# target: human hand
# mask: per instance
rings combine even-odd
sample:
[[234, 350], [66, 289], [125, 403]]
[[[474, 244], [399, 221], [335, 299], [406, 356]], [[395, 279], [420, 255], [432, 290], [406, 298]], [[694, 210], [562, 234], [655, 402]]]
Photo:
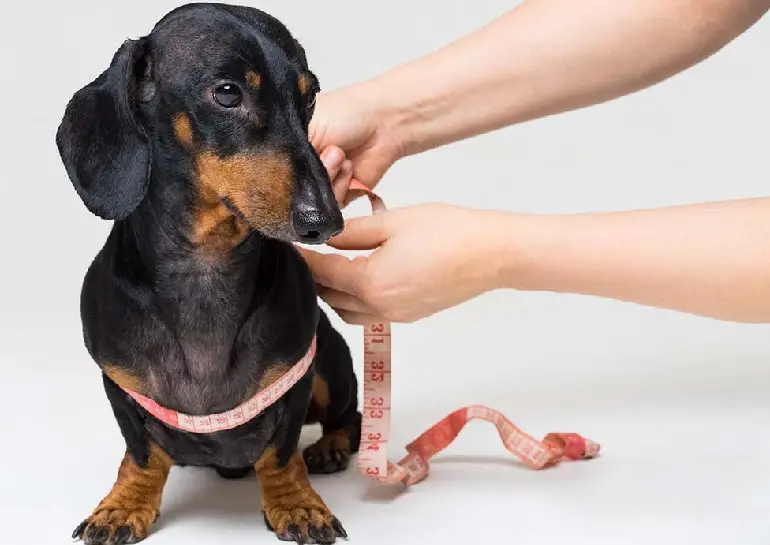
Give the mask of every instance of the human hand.
[[380, 318], [395, 322], [412, 322], [431, 315], [475, 297], [498, 286], [505, 253], [496, 234], [506, 232], [501, 227], [502, 213], [479, 211], [443, 204], [427, 204], [384, 211], [371, 216], [348, 220], [344, 231], [329, 241], [329, 246], [344, 250], [376, 250], [368, 256], [359, 256], [352, 259], [339, 254], [325, 254], [300, 248], [317, 282], [320, 296], [348, 323], [364, 324]]
[[358, 192], [348, 192], [351, 179], [356, 179], [372, 190], [385, 173], [403, 153], [395, 132], [390, 128], [385, 115], [378, 108], [374, 89], [365, 84], [357, 84], [327, 93], [322, 93], [317, 96], [315, 111], [309, 125], [309, 140], [319, 153], [329, 173], [337, 200], [344, 207], [364, 193]]

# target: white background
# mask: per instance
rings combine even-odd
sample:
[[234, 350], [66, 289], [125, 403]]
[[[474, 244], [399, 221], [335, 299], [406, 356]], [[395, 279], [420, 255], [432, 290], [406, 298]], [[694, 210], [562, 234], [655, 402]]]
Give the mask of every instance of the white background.
[[[354, 471], [312, 481], [347, 528], [353, 544], [513, 542], [519, 545], [560, 543], [625, 544], [764, 544], [770, 534], [770, 436], [767, 425], [770, 346], [767, 327], [737, 325], [585, 297], [504, 292], [489, 295], [414, 325], [394, 328], [394, 460], [402, 456], [401, 446], [454, 408], [477, 401], [499, 409], [538, 438], [550, 431], [577, 431], [602, 443], [604, 457], [543, 472], [529, 472], [506, 455], [492, 427], [474, 423], [433, 465], [432, 477], [398, 498], [389, 497]], [[67, 544], [72, 529], [87, 516], [113, 483], [124, 446], [101, 387], [100, 375], [83, 348], [78, 311], [80, 283], [87, 266], [103, 242], [110, 225], [88, 214], [68, 182], [54, 146], [54, 134], [68, 97], [102, 71], [123, 39], [144, 34], [175, 2], [144, 0], [17, 3], [0, 18], [0, 184], [1, 192], [0, 345], [0, 518], [4, 543]], [[431, 200], [516, 211], [559, 212], [610, 210], [767, 195], [769, 184], [770, 20], [766, 19], [704, 64], [647, 91], [605, 105], [522, 125], [403, 161], [391, 171], [379, 189], [391, 207]], [[435, 48], [491, 20], [513, 5], [513, 1], [387, 2], [264, 0], [251, 3], [280, 17], [302, 41], [325, 90], [356, 81]], [[175, 469], [166, 488], [161, 517], [149, 544], [276, 543], [263, 525], [255, 481], [225, 482], [206, 470]], [[361, 331], [340, 325], [361, 368]], [[365, 213], [364, 203], [357, 203], [349, 213]]]

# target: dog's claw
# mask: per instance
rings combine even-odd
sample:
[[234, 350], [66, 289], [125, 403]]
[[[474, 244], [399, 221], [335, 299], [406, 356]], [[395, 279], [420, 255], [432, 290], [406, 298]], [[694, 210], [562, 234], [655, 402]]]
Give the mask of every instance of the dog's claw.
[[335, 539], [334, 531], [331, 527], [325, 526], [320, 527], [313, 525], [311, 525], [308, 530], [309, 537], [316, 543], [322, 545], [326, 545], [334, 543]]
[[[339, 520], [335, 517], [329, 523], [320, 525], [310, 524], [307, 525], [307, 534], [305, 535], [297, 524], [290, 524], [284, 532], [280, 534], [276, 533], [279, 540], [286, 542], [294, 542], [300, 545], [314, 544], [323, 545], [331, 545], [335, 543], [337, 537], [347, 539], [348, 535]], [[263, 511], [264, 522], [269, 531], [276, 532], [267, 516]]]
[[121, 526], [115, 533], [112, 544], [117, 545], [123, 545], [130, 542], [132, 538], [132, 532], [130, 527], [126, 526]]
[[85, 520], [79, 524], [75, 529], [72, 534], [72, 539], [81, 539], [86, 528], [88, 524], [88, 520]]
[[263, 517], [263, 519], [266, 526], [269, 531], [274, 532], [275, 530], [268, 518], [266, 512], [262, 511]]
[[109, 536], [109, 532], [106, 528], [94, 526], [88, 529], [85, 536], [84, 541], [86, 545], [94, 545], [101, 544], [105, 542]]
[[292, 524], [287, 527], [285, 538], [286, 537], [285, 541], [294, 541], [300, 545], [304, 545], [305, 541], [299, 528], [296, 524]]
[[125, 545], [138, 543], [147, 537], [147, 529], [157, 517], [157, 512], [151, 513], [136, 511], [128, 512], [124, 510], [116, 511], [99, 511], [80, 524], [72, 534], [74, 539], [81, 538], [84, 545]]
[[348, 535], [344, 528], [339, 520], [335, 517], [332, 521], [332, 526], [336, 533], [341, 537], [347, 540], [348, 536]]

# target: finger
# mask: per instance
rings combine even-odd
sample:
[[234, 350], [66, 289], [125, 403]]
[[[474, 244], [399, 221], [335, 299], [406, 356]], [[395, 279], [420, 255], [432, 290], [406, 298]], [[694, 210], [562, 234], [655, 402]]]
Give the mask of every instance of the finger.
[[342, 204], [348, 192], [351, 181], [353, 169], [353, 163], [349, 160], [344, 160], [337, 175], [333, 180], [333, 188], [337, 202]]
[[338, 254], [328, 254], [316, 252], [305, 248], [298, 247], [299, 251], [305, 259], [317, 284], [334, 290], [351, 294], [356, 293], [356, 289], [364, 272], [365, 258], [351, 259]]
[[371, 314], [376, 314], [372, 306], [353, 295], [322, 286], [318, 287], [318, 294], [328, 305], [336, 310], [350, 311]]
[[332, 307], [334, 311], [338, 314], [343, 321], [351, 325], [366, 325], [374, 323], [380, 323], [388, 320], [386, 320], [373, 314], [342, 310], [335, 309]]
[[327, 170], [330, 180], [334, 180], [338, 175], [345, 160], [345, 153], [341, 148], [332, 145], [324, 149], [320, 156], [322, 162]]
[[332, 247], [343, 250], [365, 250], [377, 248], [381, 245], [389, 238], [385, 225], [384, 214], [369, 216], [347, 220], [343, 231], [338, 235], [330, 239], [327, 244]]

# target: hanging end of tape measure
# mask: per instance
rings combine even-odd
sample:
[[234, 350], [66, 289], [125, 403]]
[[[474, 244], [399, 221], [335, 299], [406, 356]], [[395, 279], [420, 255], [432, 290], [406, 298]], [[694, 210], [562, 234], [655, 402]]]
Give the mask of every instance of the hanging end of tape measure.
[[423, 480], [427, 477], [430, 468], [427, 460], [426, 460], [416, 452], [411, 452], [398, 462], [397, 466], [405, 473], [401, 476], [401, 480], [406, 486], [410, 486]]
[[551, 433], [544, 438], [544, 442], [561, 451], [563, 457], [567, 458], [574, 461], [593, 458], [599, 455], [600, 445], [577, 434], [573, 433]]
[[594, 442], [588, 439], [585, 439], [585, 450], [583, 458], [593, 458], [598, 456], [601, 449], [600, 444]]

